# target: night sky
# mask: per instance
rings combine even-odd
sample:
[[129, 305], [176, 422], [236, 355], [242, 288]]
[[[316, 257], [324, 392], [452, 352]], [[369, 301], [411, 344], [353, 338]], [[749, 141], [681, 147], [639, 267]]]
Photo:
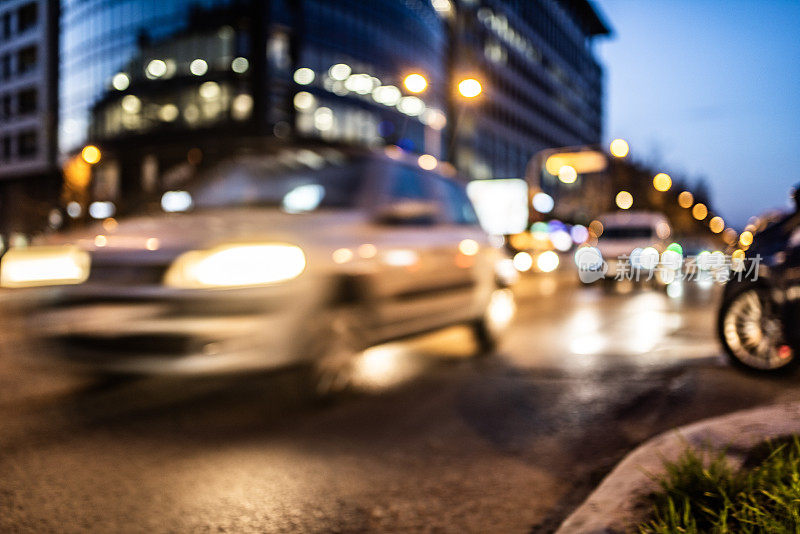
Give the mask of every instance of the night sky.
[[715, 207], [729, 223], [742, 227], [749, 217], [771, 208], [788, 208], [788, 189], [800, 180], [800, 0], [599, 0], [595, 2], [615, 31], [615, 35], [597, 44], [598, 57], [605, 63], [607, 98], [605, 138], [623, 137], [630, 142], [633, 158], [660, 163], [664, 172], [684, 173], [691, 178], [706, 177]]

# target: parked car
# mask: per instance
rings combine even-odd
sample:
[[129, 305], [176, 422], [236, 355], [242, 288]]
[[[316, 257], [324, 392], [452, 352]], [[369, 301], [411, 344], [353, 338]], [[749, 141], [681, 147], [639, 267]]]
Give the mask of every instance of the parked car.
[[407, 159], [399, 152], [355, 153], [332, 149], [295, 148], [264, 155], [235, 157], [216, 165], [184, 189], [164, 193], [159, 211], [104, 222], [87, 230], [48, 238], [29, 248], [9, 251], [2, 263], [0, 282], [7, 287], [37, 286], [46, 303], [37, 308], [27, 324], [42, 342], [41, 354], [58, 354], [58, 360], [105, 371], [157, 373], [195, 373], [276, 367], [303, 362], [314, 364], [323, 376], [339, 373], [355, 353], [373, 344], [460, 323], [470, 325], [484, 351], [490, 350], [514, 310], [513, 295], [496, 277], [495, 266], [504, 256], [482, 231], [461, 181], [418, 167], [416, 158]]
[[[800, 347], [800, 227], [800, 209], [770, 224], [763, 230], [755, 234], [752, 246], [748, 250], [741, 266], [741, 276], [734, 274], [725, 286], [718, 318], [718, 334], [731, 362], [741, 368], [765, 372], [777, 372], [790, 370], [796, 366], [798, 361], [797, 352]], [[798, 200], [796, 187], [794, 198]]]

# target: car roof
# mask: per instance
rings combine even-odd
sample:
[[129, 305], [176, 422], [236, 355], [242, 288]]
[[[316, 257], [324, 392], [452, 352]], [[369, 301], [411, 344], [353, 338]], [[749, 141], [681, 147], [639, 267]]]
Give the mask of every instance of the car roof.
[[[260, 147], [246, 149], [222, 159], [219, 163], [230, 165], [242, 164], [259, 166], [266, 163], [274, 162], [276, 158], [282, 159], [291, 164], [289, 160], [296, 159], [299, 164], [307, 165], [316, 157], [323, 159], [335, 159], [337, 155], [351, 159], [364, 159], [400, 163], [417, 168], [421, 155], [408, 152], [395, 145], [391, 145], [381, 148], [352, 147], [333, 144], [309, 143], [287, 143], [279, 145], [272, 145], [268, 148]], [[438, 177], [464, 185], [470, 180], [458, 174], [454, 166], [447, 161], [437, 161], [437, 166], [432, 171], [421, 169], [425, 172], [432, 172]]]

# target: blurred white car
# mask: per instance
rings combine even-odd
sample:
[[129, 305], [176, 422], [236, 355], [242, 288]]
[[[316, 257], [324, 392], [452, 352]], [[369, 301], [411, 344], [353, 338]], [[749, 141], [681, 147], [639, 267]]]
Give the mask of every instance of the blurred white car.
[[32, 287], [38, 303], [28, 317], [27, 326], [42, 343], [36, 352], [102, 371], [195, 373], [275, 367], [306, 361], [335, 370], [361, 349], [377, 343], [459, 323], [470, 324], [485, 351], [514, 314], [513, 296], [498, 280], [494, 267], [503, 257], [480, 228], [462, 182], [422, 168], [398, 154], [348, 153], [332, 149], [286, 149], [274, 154], [234, 158], [215, 166], [183, 190], [164, 193], [161, 209], [128, 218], [109, 220], [81, 232], [51, 237], [33, 247], [8, 251], [1, 264], [0, 283], [5, 287]]
[[598, 239], [597, 248], [608, 265], [605, 280], [625, 277], [635, 279], [638, 271], [639, 280], [650, 279], [660, 260], [660, 254], [665, 250], [672, 232], [668, 219], [661, 214], [641, 211], [624, 211], [604, 215], [598, 218], [604, 230]]

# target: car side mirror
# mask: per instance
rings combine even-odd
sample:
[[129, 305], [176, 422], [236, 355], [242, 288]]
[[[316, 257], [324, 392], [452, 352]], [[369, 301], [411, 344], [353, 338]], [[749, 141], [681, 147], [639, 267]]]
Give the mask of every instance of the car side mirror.
[[396, 226], [426, 226], [433, 225], [436, 221], [439, 211], [439, 207], [438, 203], [429, 201], [407, 200], [400, 200], [385, 205], [378, 208], [375, 215], [375, 220], [380, 224]]

